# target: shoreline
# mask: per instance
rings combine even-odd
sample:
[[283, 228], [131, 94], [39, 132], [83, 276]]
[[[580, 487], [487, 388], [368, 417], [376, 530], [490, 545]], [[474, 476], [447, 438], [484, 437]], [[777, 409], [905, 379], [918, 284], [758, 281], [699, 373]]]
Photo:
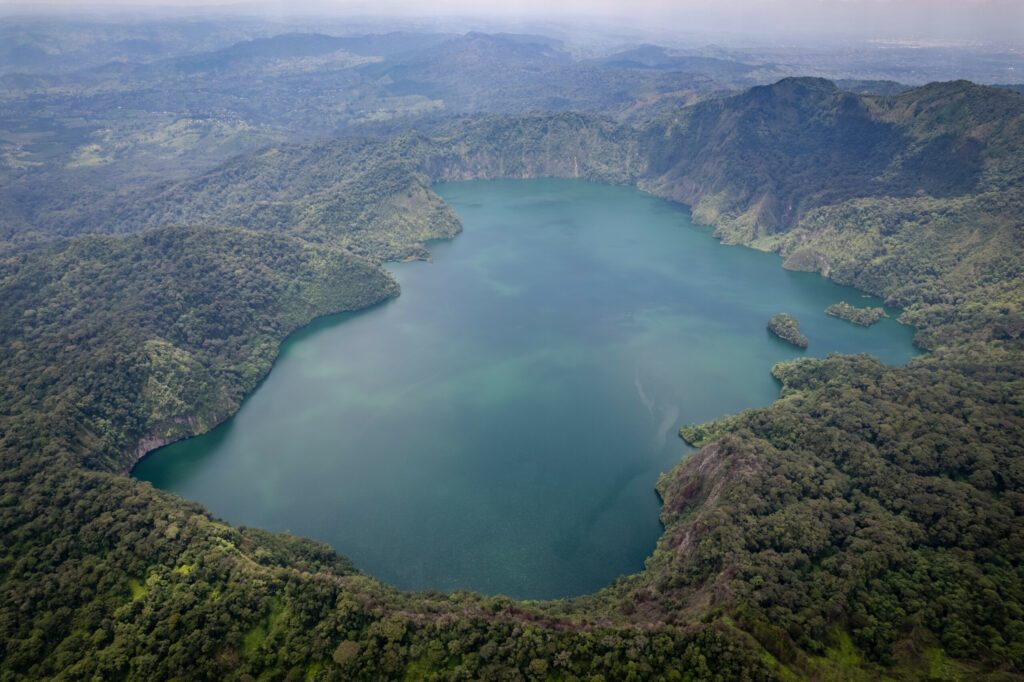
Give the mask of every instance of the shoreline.
[[[315, 317], [291, 330], [280, 342], [277, 346], [274, 357], [267, 370], [252, 388], [241, 399], [237, 407], [221, 418], [216, 420], [209, 428], [174, 438], [165, 438], [152, 434], [139, 440], [133, 452], [133, 461], [127, 469], [128, 475], [135, 479], [133, 472], [139, 462], [151, 454], [174, 443], [203, 435], [223, 426], [235, 416], [244, 404], [255, 392], [272, 371], [283, 351], [287, 342], [293, 340], [298, 336], [309, 331], [319, 322], [341, 315], [358, 314], [372, 309], [383, 304], [396, 300], [397, 296], [388, 297], [368, 306], [355, 310], [330, 312]], [[665, 470], [660, 472], [655, 482], [654, 490], [658, 496], [660, 509], [664, 507], [662, 496], [657, 487], [657, 481], [663, 476], [669, 473], [685, 463], [690, 457], [700, 451], [698, 447], [691, 451], [684, 451], [679, 453], [679, 457]], [[692, 217], [692, 209], [684, 203], [653, 194], [638, 187], [633, 187], [638, 191], [654, 199], [686, 209]], [[408, 257], [403, 259], [384, 262], [378, 265], [386, 270], [387, 263], [405, 263], [415, 261], [431, 262], [431, 258], [415, 257]], [[453, 238], [457, 235], [435, 238], [423, 243], [425, 252], [430, 255], [424, 246], [434, 241], [441, 242], [450, 242]], [[726, 413], [715, 417], [705, 423], [709, 423], [730, 417], [734, 413]], [[714, 227], [693, 221], [693, 225], [702, 231]], [[198, 421], [198, 417], [192, 416], [182, 421], [193, 426]], [[661, 510], [658, 514], [658, 522], [664, 533], [665, 525]], [[775, 403], [780, 397], [777, 393], [768, 404], [761, 407], [767, 407]], [[709, 235], [715, 237], [718, 246], [729, 246], [715, 235]], [[819, 273], [814, 273], [818, 277], [845, 286]], [[754, 251], [764, 251], [747, 245], [739, 244]], [[684, 424], [677, 424], [676, 433], [679, 434], [679, 428], [688, 425]], [[645, 561], [651, 557], [653, 550], [645, 555]], [[565, 178], [565, 180], [579, 180], [574, 178]], [[481, 182], [478, 180], [471, 180], [467, 182]], [[508, 179], [495, 179], [499, 181]]]

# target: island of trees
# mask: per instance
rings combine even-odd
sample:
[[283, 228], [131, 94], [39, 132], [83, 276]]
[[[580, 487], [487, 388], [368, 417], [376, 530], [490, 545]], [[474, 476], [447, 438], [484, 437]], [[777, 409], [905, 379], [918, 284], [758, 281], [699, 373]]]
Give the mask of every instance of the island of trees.
[[800, 348], [807, 348], [808, 342], [806, 337], [800, 330], [799, 323], [792, 315], [781, 313], [772, 317], [768, 322], [767, 327], [770, 332], [779, 338], [791, 344]]

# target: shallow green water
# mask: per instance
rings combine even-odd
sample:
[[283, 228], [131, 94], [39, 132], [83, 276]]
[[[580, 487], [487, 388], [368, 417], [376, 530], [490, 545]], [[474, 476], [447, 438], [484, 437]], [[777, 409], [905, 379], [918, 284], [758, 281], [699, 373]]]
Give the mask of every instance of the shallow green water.
[[[677, 427], [772, 402], [779, 389], [769, 371], [775, 362], [804, 355], [866, 351], [894, 364], [913, 357], [912, 330], [887, 319], [868, 329], [826, 316], [823, 309], [839, 300], [879, 304], [813, 274], [786, 272], [776, 256], [719, 244], [706, 229], [693, 227], [687, 210], [629, 189], [565, 180], [461, 182], [437, 187], [463, 220], [465, 232], [450, 242], [432, 244], [434, 262], [393, 265], [404, 292], [399, 298], [364, 312], [322, 319], [288, 339], [272, 372], [233, 419], [207, 435], [171, 445], [143, 459], [135, 475], [200, 503], [233, 523], [287, 531], [327, 541], [366, 571], [405, 589], [470, 589], [533, 599], [587, 593], [641, 567], [660, 533], [655, 478], [684, 457], [686, 446], [676, 437]], [[797, 316], [811, 344], [806, 354], [768, 335], [764, 324], [777, 311]]]

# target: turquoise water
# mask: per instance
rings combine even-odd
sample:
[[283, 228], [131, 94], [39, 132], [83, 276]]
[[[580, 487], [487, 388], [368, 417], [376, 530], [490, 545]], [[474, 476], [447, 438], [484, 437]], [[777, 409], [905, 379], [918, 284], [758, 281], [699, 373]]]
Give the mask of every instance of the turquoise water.
[[[272, 372], [230, 421], [208, 434], [163, 448], [144, 459], [134, 470], [138, 477], [200, 503], [233, 523], [286, 531], [326, 541], [374, 576], [406, 589], [469, 589], [526, 598], [547, 598], [591, 592], [623, 574], [640, 571], [660, 532], [655, 480], [688, 452], [676, 435], [679, 426], [770, 403], [779, 392], [769, 368], [780, 360], [838, 352], [868, 352], [892, 364], [911, 359], [913, 330], [888, 319], [866, 329], [825, 315], [824, 308], [840, 300], [866, 305], [880, 302], [811, 274], [784, 271], [777, 256], [720, 244], [705, 229], [692, 226], [688, 210], [628, 188], [547, 179], [456, 183], [436, 187], [464, 222], [465, 232], [450, 242], [432, 243], [433, 262], [390, 265], [403, 288], [401, 297], [363, 312], [323, 318], [288, 339]], [[811, 345], [805, 353], [773, 337], [764, 325], [778, 311], [796, 315]]]

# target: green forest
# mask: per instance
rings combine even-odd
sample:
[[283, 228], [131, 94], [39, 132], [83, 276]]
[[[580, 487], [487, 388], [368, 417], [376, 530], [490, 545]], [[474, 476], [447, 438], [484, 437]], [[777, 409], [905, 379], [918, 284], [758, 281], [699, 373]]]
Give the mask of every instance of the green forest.
[[[1019, 679], [1024, 676], [1024, 111], [1024, 94], [961, 81], [879, 94], [848, 92], [823, 79], [791, 78], [691, 104], [660, 107], [628, 120], [599, 113], [507, 113], [447, 117], [373, 135], [265, 146], [196, 174], [107, 192], [72, 183], [0, 207], [0, 673], [0, 679], [419, 680], [522, 680]], [[681, 429], [681, 438], [698, 448], [658, 481], [664, 531], [644, 570], [585, 597], [534, 603], [465, 593], [402, 593], [360, 572], [326, 545], [288, 535], [227, 525], [199, 507], [127, 476], [139, 456], [162, 444], [208, 430], [234, 413], [269, 370], [284, 337], [320, 315], [364, 308], [400, 294], [383, 261], [429, 257], [425, 241], [457, 235], [459, 220], [430, 187], [447, 179], [575, 177], [631, 186], [684, 203], [724, 241], [780, 253], [788, 268], [816, 272], [899, 305], [926, 354], [899, 368], [859, 355], [800, 360], [775, 366], [781, 397], [772, 406]]]
[[849, 304], [845, 300], [830, 306], [825, 310], [826, 314], [863, 326], [871, 326], [888, 315], [882, 307], [857, 307]]
[[773, 334], [779, 338], [799, 348], [807, 348], [808, 344], [808, 339], [802, 334], [798, 320], [790, 315], [783, 313], [772, 316], [768, 321], [767, 329]]

